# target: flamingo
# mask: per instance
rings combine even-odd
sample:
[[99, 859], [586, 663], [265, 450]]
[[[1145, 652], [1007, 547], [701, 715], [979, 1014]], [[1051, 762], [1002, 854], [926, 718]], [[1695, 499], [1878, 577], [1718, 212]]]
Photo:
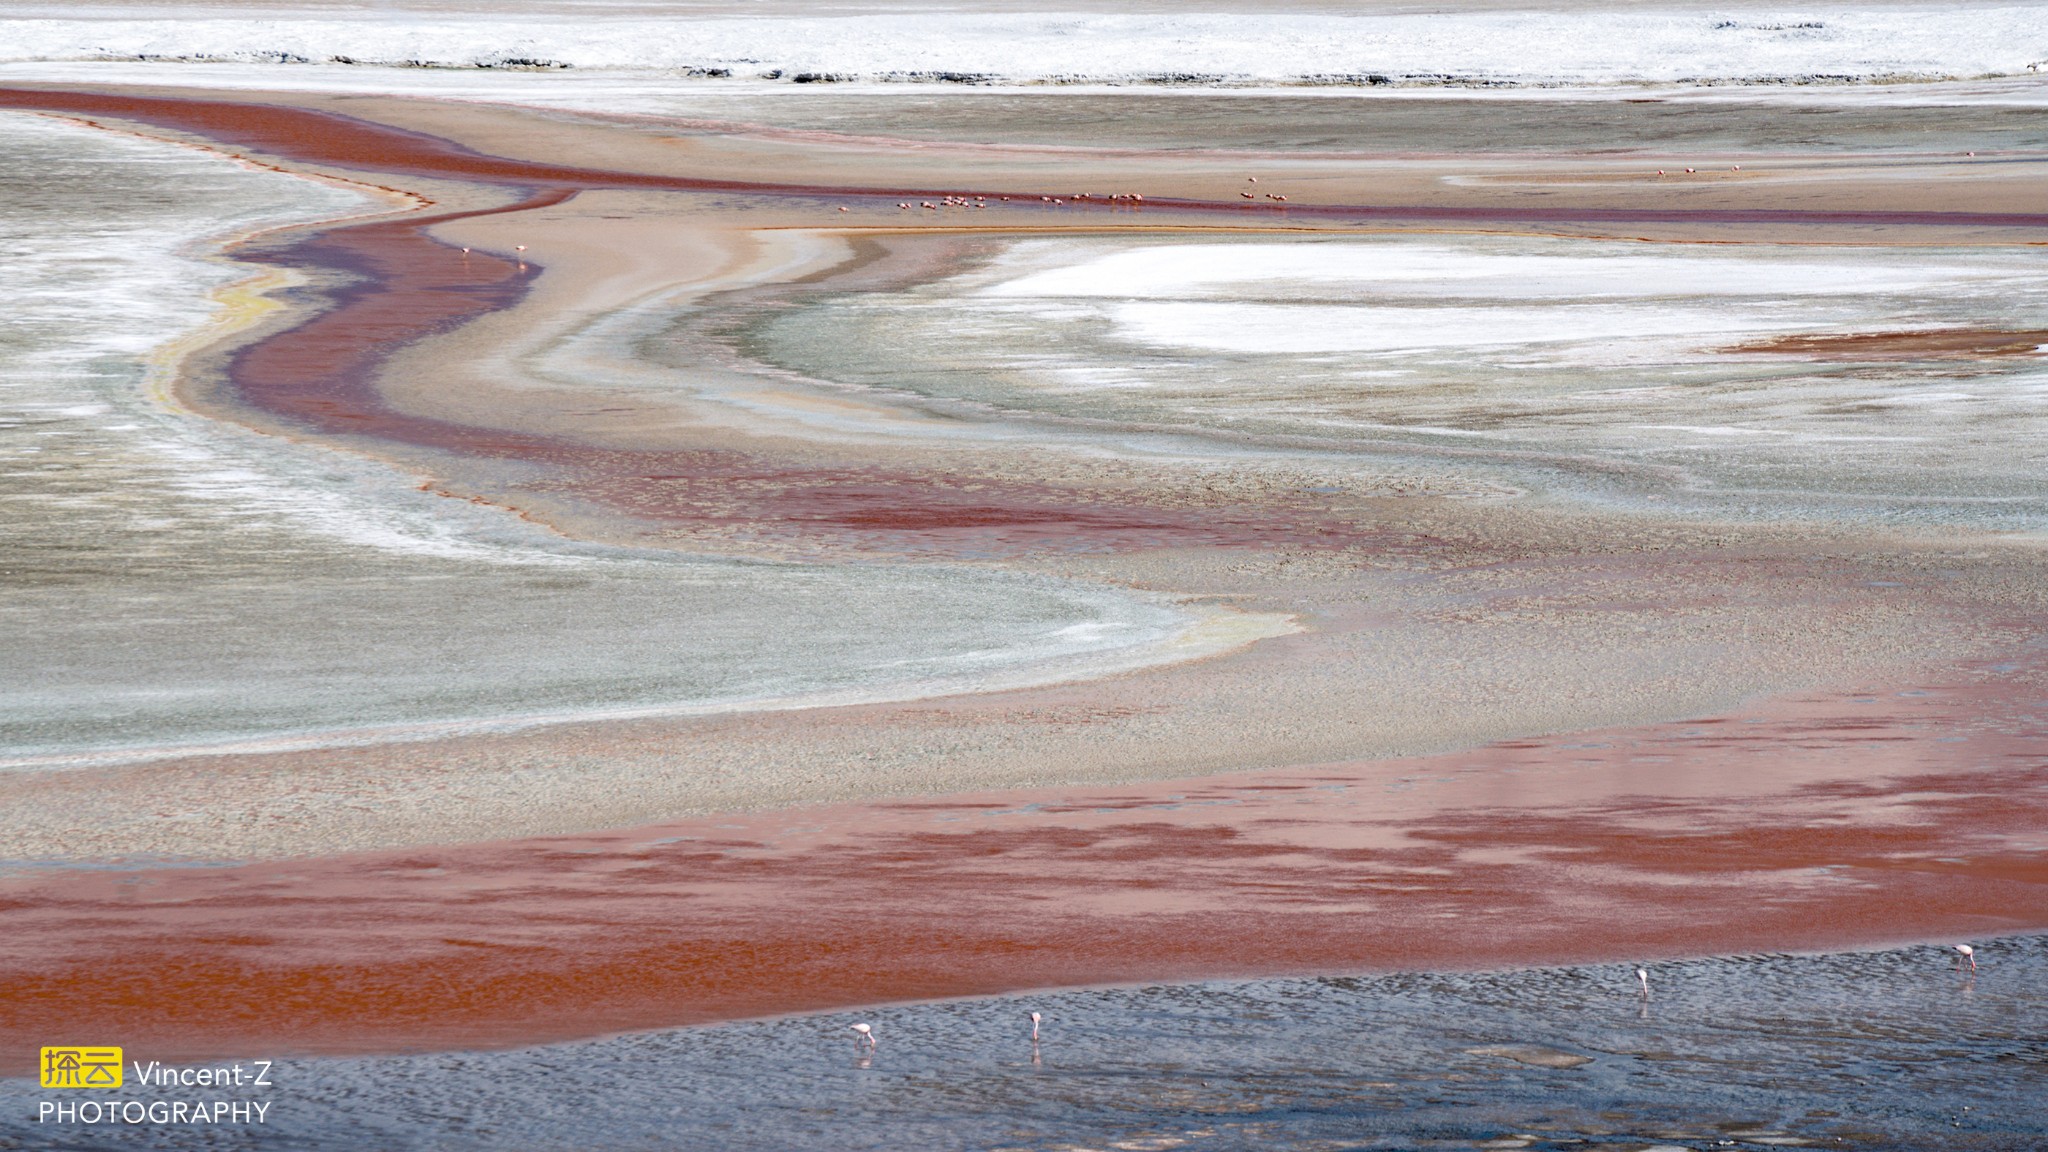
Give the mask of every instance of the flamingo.
[[520, 252], [527, 250], [527, 245], [522, 244], [515, 246], [515, 251]]
[[851, 1030], [856, 1032], [859, 1038], [865, 1040], [871, 1052], [876, 1048], [876, 1041], [871, 1026], [866, 1023], [857, 1023], [849, 1026]]
[[1977, 969], [1974, 957], [1974, 947], [1968, 944], [1957, 944], [1952, 947], [1961, 957], [1969, 962], [1971, 972], [1975, 973]]
[[1032, 1025], [1032, 1040], [1034, 1044], [1038, 1043], [1041, 1019], [1041, 1013], [1034, 1011], [1029, 1014]]
[[1636, 969], [1635, 974], [1639, 982], [1639, 995], [1646, 1000], [1649, 998], [1649, 988], [1646, 970], [1640, 967]]

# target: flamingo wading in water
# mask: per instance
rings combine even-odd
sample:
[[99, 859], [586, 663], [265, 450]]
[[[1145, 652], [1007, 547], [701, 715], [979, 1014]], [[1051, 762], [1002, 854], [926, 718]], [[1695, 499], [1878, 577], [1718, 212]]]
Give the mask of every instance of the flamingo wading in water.
[[1968, 944], [1958, 944], [1953, 946], [1954, 950], [1964, 959], [1968, 961], [1971, 973], [1975, 973], [1977, 968], [1974, 958], [1974, 947]]
[[858, 1023], [849, 1026], [851, 1030], [856, 1032], [860, 1039], [865, 1040], [870, 1051], [874, 1050], [876, 1046], [876, 1040], [870, 1025], [866, 1023]]

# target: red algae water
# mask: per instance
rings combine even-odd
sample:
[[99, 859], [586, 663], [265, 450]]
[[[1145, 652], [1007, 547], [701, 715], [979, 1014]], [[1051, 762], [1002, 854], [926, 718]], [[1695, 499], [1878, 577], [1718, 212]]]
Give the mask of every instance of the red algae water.
[[1501, 743], [1465, 753], [1127, 786], [1000, 792], [718, 817], [605, 833], [223, 867], [36, 869], [0, 881], [13, 931], [0, 945], [0, 1024], [20, 1032], [52, 1014], [163, 1051], [210, 1058], [275, 1037], [285, 1052], [378, 1052], [418, 1045], [455, 1048], [1024, 988], [1248, 974], [1488, 967], [1625, 954], [1648, 958], [1793, 946], [1817, 950], [1929, 937], [1974, 938], [2048, 920], [2048, 871], [2039, 830], [2048, 819], [2048, 787], [2031, 763], [2048, 721], [2023, 665], [1968, 683], [1853, 695], [1821, 694], [1694, 721]]

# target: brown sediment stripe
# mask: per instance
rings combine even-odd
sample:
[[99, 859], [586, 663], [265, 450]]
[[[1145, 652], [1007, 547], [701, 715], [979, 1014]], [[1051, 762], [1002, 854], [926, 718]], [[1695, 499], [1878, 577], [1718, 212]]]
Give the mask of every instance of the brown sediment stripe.
[[1930, 689], [1798, 697], [1704, 720], [1513, 741], [1458, 754], [1129, 786], [1000, 793], [716, 818], [610, 833], [209, 869], [56, 872], [0, 880], [0, 1033], [0, 1071], [20, 1071], [36, 1037], [86, 1034], [165, 1058], [507, 1045], [778, 1013], [1057, 986], [1268, 974], [1566, 963], [1967, 939], [2048, 927], [2048, 866], [2038, 839], [2048, 820], [2048, 775], [2040, 770], [2048, 721], [2029, 667]]
[[551, 188], [527, 193], [510, 205], [480, 210], [415, 215], [332, 229], [279, 246], [236, 250], [239, 260], [347, 274], [344, 284], [324, 290], [331, 306], [291, 329], [241, 349], [231, 358], [227, 375], [240, 402], [305, 429], [496, 456], [531, 454], [554, 442], [547, 438], [491, 432], [455, 423], [399, 414], [385, 402], [374, 382], [378, 367], [398, 348], [515, 304], [526, 295], [531, 280], [524, 263], [436, 242], [426, 229], [456, 220], [542, 208], [570, 200], [573, 190]]
[[[212, 140], [298, 162], [447, 179], [530, 186], [721, 191], [782, 196], [896, 197], [994, 196], [1002, 194], [979, 189], [771, 183], [641, 173], [554, 164], [487, 155], [435, 137], [333, 113], [278, 105], [57, 89], [0, 87], [0, 107], [124, 118], [197, 134]], [[2048, 213], [2015, 213], [1826, 209], [1663, 209], [1614, 206], [1569, 208], [1520, 205], [1353, 205], [1220, 201], [1154, 196], [1141, 201], [1062, 196], [1066, 206], [1131, 211], [1173, 211], [1302, 216], [1360, 221], [1519, 222], [1561, 224], [1919, 225], [1924, 226], [2048, 228]]]
[[2001, 358], [2048, 355], [2048, 329], [1943, 328], [1938, 329], [1845, 333], [1798, 333], [1758, 340], [1719, 349], [1723, 353], [1793, 355], [1808, 359], [1869, 360], [1977, 358]]
[[647, 188], [686, 191], [747, 191], [815, 194], [842, 191], [832, 187], [807, 187], [599, 170], [485, 155], [433, 136], [327, 112], [273, 104], [45, 89], [0, 88], [0, 106], [84, 116], [115, 117], [191, 133], [221, 144], [295, 162], [382, 173], [486, 183], [577, 188]]

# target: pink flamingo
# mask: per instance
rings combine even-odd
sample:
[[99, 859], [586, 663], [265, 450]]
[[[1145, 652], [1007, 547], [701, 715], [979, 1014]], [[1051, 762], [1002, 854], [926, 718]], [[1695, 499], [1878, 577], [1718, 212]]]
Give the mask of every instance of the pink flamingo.
[[1643, 999], [1647, 1000], [1650, 996], [1646, 970], [1639, 967], [1635, 973], [1639, 982], [1639, 994]]
[[1034, 1044], [1038, 1043], [1040, 1029], [1041, 1013], [1034, 1011], [1029, 1014], [1032, 1025], [1032, 1033], [1031, 1037]]
[[1964, 959], [1968, 961], [1972, 973], [1976, 972], [1977, 968], [1974, 958], [1974, 947], [1968, 944], [1957, 944], [1952, 947]]
[[876, 1041], [870, 1025], [866, 1023], [858, 1023], [849, 1026], [851, 1030], [855, 1031], [861, 1039], [865, 1040], [871, 1052], [876, 1048]]

